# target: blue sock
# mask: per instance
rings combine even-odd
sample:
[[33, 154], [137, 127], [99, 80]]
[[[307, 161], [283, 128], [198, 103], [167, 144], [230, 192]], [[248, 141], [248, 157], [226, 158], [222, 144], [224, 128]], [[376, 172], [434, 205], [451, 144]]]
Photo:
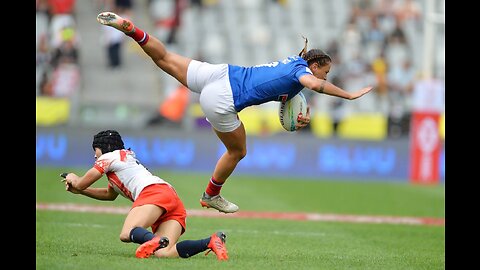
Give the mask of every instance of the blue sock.
[[208, 249], [208, 244], [210, 241], [211, 237], [207, 237], [209, 238], [198, 240], [185, 240], [176, 244], [176, 248], [178, 253], [181, 258], [188, 258]]
[[135, 243], [142, 244], [154, 238], [155, 235], [151, 232], [141, 227], [136, 227], [132, 229], [130, 233], [130, 240]]

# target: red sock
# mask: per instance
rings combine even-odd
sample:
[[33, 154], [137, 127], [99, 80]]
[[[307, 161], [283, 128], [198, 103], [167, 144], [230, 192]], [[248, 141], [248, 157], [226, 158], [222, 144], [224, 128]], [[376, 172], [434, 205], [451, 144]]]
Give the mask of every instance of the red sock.
[[147, 43], [149, 39], [149, 34], [140, 29], [135, 27], [133, 32], [131, 33], [127, 33], [127, 35], [131, 37], [141, 46]]
[[214, 196], [220, 194], [220, 191], [223, 185], [223, 183], [219, 183], [215, 181], [213, 177], [212, 177], [208, 185], [207, 186], [206, 191], [205, 191], [207, 195]]

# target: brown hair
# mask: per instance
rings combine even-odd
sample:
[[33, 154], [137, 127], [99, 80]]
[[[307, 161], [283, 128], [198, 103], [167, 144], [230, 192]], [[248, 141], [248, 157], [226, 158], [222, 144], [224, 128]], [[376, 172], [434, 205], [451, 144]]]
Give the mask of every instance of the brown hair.
[[312, 49], [307, 51], [307, 49], [308, 39], [302, 36], [304, 38], [305, 42], [304, 48], [300, 51], [299, 56], [302, 57], [307, 63], [309, 67], [313, 63], [317, 62], [320, 67], [324, 66], [331, 62], [332, 61], [330, 56], [323, 51], [319, 49]]

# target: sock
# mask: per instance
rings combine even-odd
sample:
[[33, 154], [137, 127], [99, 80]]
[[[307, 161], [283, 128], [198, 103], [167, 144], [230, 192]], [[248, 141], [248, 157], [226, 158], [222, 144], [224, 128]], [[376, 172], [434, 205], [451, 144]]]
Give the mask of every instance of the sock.
[[198, 240], [185, 240], [180, 242], [176, 244], [176, 248], [178, 253], [181, 258], [188, 258], [208, 249], [208, 244], [210, 241], [211, 237], [207, 237], [209, 238]]
[[136, 227], [132, 229], [130, 233], [130, 237], [131, 241], [135, 243], [142, 244], [154, 238], [155, 235], [151, 232], [141, 227]]
[[146, 44], [149, 39], [149, 37], [148, 33], [145, 32], [139, 28], [135, 27], [134, 27], [133, 31], [129, 33], [126, 34], [131, 37], [141, 46], [145, 44]]
[[214, 178], [212, 177], [208, 185], [207, 186], [205, 193], [210, 196], [214, 196], [220, 194], [220, 191], [223, 185], [223, 183], [220, 183], [216, 182]]

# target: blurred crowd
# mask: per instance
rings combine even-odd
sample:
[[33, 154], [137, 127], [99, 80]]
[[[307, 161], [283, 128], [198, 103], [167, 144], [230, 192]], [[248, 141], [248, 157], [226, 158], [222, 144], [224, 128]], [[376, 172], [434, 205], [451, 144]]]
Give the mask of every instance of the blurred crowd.
[[37, 87], [36, 92], [37, 96], [67, 97], [71, 95], [79, 89], [81, 80], [80, 79], [81, 73], [79, 59], [79, 53], [80, 37], [76, 28], [75, 13], [75, 0], [36, 0], [36, 59], [36, 63]]
[[353, 109], [357, 112], [379, 112], [388, 117], [389, 127], [389, 132], [399, 136], [409, 132], [409, 125], [412, 108], [412, 94], [416, 80], [421, 79], [420, 68], [420, 62], [413, 62], [416, 58], [415, 50], [419, 50], [417, 30], [423, 28], [423, 17], [421, 7], [416, 0], [382, 0], [378, 1], [358, 0], [352, 2], [349, 18], [344, 28], [343, 34], [331, 42], [325, 50], [331, 55], [334, 61], [334, 69], [329, 78], [344, 89], [359, 89], [364, 85], [375, 85], [375, 90], [369, 98], [370, 102], [358, 102], [356, 108], [346, 108], [344, 100], [332, 100], [329, 107], [333, 118], [335, 128], [345, 115]]
[[[365, 101], [353, 103], [339, 99], [330, 99], [322, 97], [307, 97], [313, 110], [328, 112], [333, 120], [334, 129], [345, 115], [353, 113], [381, 113], [388, 117], [390, 132], [399, 136], [408, 133], [412, 104], [413, 93], [416, 87], [420, 87], [425, 77], [422, 73], [422, 48], [425, 14], [425, 0], [350, 0], [348, 6], [348, 14], [342, 25], [338, 35], [321, 45], [323, 50], [331, 56], [334, 62], [328, 79], [338, 86], [348, 90], [355, 90], [367, 85], [375, 85], [375, 91]], [[75, 14], [75, 0], [37, 0], [37, 95], [56, 96], [69, 96], [80, 88], [81, 66], [79, 60], [80, 36], [77, 30]], [[147, 10], [135, 11], [134, 0], [99, 0], [95, 2], [98, 10], [111, 10], [129, 18], [135, 17], [138, 12], [149, 16], [155, 35], [171, 49], [197, 59], [212, 62], [227, 62], [232, 59], [226, 59], [220, 38], [215, 45], [209, 35], [210, 50], [218, 54], [210, 54], [189, 41], [188, 37], [194, 34], [191, 29], [193, 24], [185, 25], [187, 13], [197, 9], [203, 21], [210, 13], [201, 13], [211, 10], [220, 5], [228, 5], [220, 0], [147, 0]], [[186, 114], [186, 105], [185, 90], [174, 84], [165, 96], [165, 100], [160, 102], [157, 116], [151, 119], [150, 123], [163, 123], [163, 117], [179, 123]], [[104, 27], [102, 38], [105, 49], [106, 66], [110, 69], [117, 69], [123, 66], [121, 50], [126, 36], [110, 27]], [[278, 8], [288, 10], [301, 3], [289, 0], [269, 0], [263, 1], [241, 0], [251, 6], [266, 5], [268, 10]], [[437, 59], [432, 77], [444, 84], [444, 60]], [[253, 33], [257, 39], [266, 40], [267, 34], [259, 31], [263, 28], [258, 25]], [[231, 55], [239, 54], [237, 42], [233, 39], [230, 45]], [[183, 108], [170, 117], [165, 107], [178, 107]], [[444, 0], [438, 0], [437, 12], [444, 12]], [[444, 54], [444, 46], [438, 46], [435, 56]], [[207, 32], [215, 33], [219, 25], [213, 25]], [[235, 34], [227, 33], [222, 39], [235, 38]], [[283, 43], [271, 37], [276, 42], [268, 43], [282, 47]], [[301, 50], [301, 44], [297, 47], [288, 46], [290, 51]], [[437, 27], [442, 34], [444, 39], [444, 27]], [[329, 29], [315, 29], [315, 31], [329, 31]], [[200, 41], [208, 39], [200, 34]], [[178, 105], [168, 106], [169, 101]], [[238, 33], [243, 33], [241, 29], [237, 29]], [[247, 56], [252, 55], [247, 49]], [[312, 16], [323, 16], [319, 13]], [[321, 1], [324, 5], [329, 1]], [[258, 64], [259, 60], [250, 64]]]
[[[388, 131], [390, 136], [401, 136], [408, 134], [413, 103], [414, 89], [431, 85], [422, 82], [427, 79], [439, 80], [443, 85], [444, 77], [444, 60], [436, 61], [434, 65], [433, 78], [427, 78], [423, 72], [422, 56], [425, 13], [425, 1], [417, 0], [349, 0], [347, 20], [341, 26], [340, 34], [327, 42], [322, 49], [330, 55], [334, 62], [328, 79], [338, 86], [348, 90], [355, 90], [367, 85], [375, 85], [374, 93], [360, 102], [350, 103], [342, 99], [319, 97], [310, 91], [305, 91], [313, 109], [328, 113], [333, 121], [334, 131], [345, 116], [357, 113], [381, 113], [388, 118]], [[182, 44], [177, 43], [176, 34], [182, 27], [182, 12], [188, 12], [192, 9], [198, 9], [203, 16], [208, 16], [207, 10], [220, 11], [214, 7], [226, 4], [219, 0], [150, 0], [150, 12], [154, 20], [158, 36], [171, 47], [178, 46], [182, 49]], [[201, 47], [192, 56], [210, 62], [225, 62], [225, 55], [217, 57], [227, 47], [235, 53], [235, 45], [224, 42], [230, 37], [222, 37], [217, 40], [217, 44]], [[238, 25], [237, 34], [248, 32], [264, 47], [281, 46], [272, 35], [262, 34], [262, 21], [250, 29], [247, 21], [244, 26]], [[245, 6], [251, 10], [267, 5], [266, 10], [280, 7], [289, 12], [293, 12], [293, 5], [303, 5], [305, 1], [272, 0], [268, 1], [256, 1], [242, 0]], [[444, 8], [444, 1], [437, 1], [437, 13], [441, 13]], [[444, 46], [435, 46], [438, 51], [434, 53], [434, 58], [442, 54]], [[223, 33], [215, 24], [210, 31]], [[269, 21], [270, 32], [275, 32], [275, 26]], [[250, 13], [251, 20], [256, 21], [255, 14]], [[201, 42], [208, 43], [207, 37], [202, 37]], [[260, 60], [256, 60], [248, 65], [258, 64]], [[315, 29], [315, 31], [328, 31], [328, 29]], [[315, 12], [314, 16], [322, 16], [321, 13]], [[325, 7], [325, 1], [317, 1]], [[190, 42], [187, 47], [196, 47]], [[437, 27], [442, 34], [444, 28]], [[248, 38], [244, 40], [245, 44], [249, 42]], [[258, 51], [263, 48], [257, 46]], [[247, 28], [244, 32], [241, 27]], [[185, 39], [180, 41], [185, 43]]]
[[[36, 0], [36, 61], [37, 87], [36, 92], [37, 96], [64, 97], [70, 97], [75, 93], [80, 90], [82, 78], [80, 58], [80, 52], [82, 45], [75, 12], [76, 4], [76, 0]], [[124, 34], [109, 27], [103, 27], [101, 35], [101, 41], [105, 48], [106, 62], [108, 68], [113, 69], [121, 67], [122, 63], [122, 55], [121, 51], [123, 42], [125, 38]], [[99, 0], [95, 2], [98, 9], [111, 10], [126, 17], [130, 17], [132, 12], [133, 5], [132, 0]]]
[[[382, 0], [378, 1], [358, 0], [352, 2], [350, 15], [342, 36], [335, 40], [325, 49], [334, 58], [335, 71], [330, 78], [345, 89], [359, 89], [364, 85], [375, 85], [374, 100], [368, 104], [368, 108], [357, 108], [357, 111], [367, 111], [380, 112], [387, 116], [392, 132], [408, 133], [409, 121], [412, 109], [412, 95], [416, 80], [421, 79], [420, 68], [420, 62], [413, 62], [416, 58], [415, 50], [419, 50], [417, 30], [423, 28], [423, 16], [420, 4], [414, 0]], [[345, 100], [334, 100], [331, 104], [331, 108], [336, 124], [341, 121]], [[359, 102], [357, 105], [361, 106], [363, 102]]]

